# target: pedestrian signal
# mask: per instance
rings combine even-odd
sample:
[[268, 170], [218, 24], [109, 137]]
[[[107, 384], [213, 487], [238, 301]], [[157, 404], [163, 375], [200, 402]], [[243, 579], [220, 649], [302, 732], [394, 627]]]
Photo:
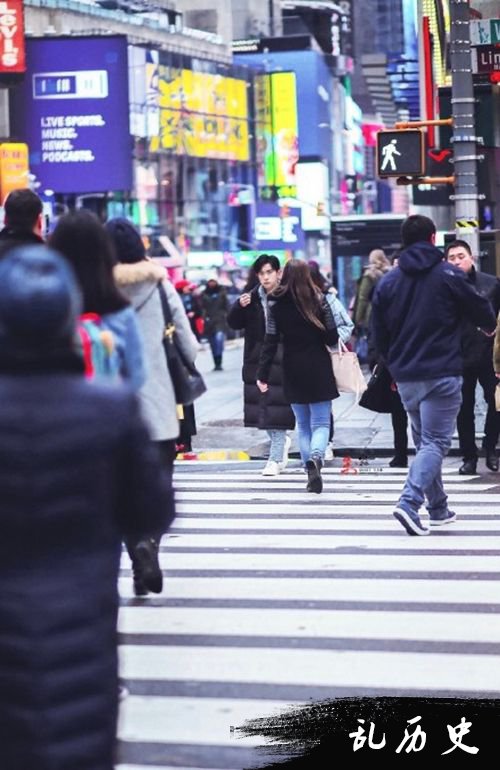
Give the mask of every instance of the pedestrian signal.
[[424, 132], [419, 129], [406, 129], [402, 130], [385, 130], [377, 132], [377, 173], [379, 177], [422, 176], [425, 171], [425, 161]]
[[290, 216], [290, 208], [289, 206], [285, 204], [280, 207], [280, 217], [282, 218], [286, 218]]

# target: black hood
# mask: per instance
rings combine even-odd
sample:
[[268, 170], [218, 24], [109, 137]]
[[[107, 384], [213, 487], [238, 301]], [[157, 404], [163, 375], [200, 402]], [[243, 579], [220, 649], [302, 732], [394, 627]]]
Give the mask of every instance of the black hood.
[[424, 241], [413, 244], [404, 250], [400, 255], [398, 259], [398, 266], [404, 273], [411, 274], [416, 274], [428, 271], [444, 259], [443, 253], [431, 243]]

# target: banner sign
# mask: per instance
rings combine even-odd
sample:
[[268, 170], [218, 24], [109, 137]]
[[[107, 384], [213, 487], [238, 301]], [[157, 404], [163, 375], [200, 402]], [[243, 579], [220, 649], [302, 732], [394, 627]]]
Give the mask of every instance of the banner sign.
[[127, 45], [125, 36], [101, 36], [27, 40], [27, 76], [23, 84], [14, 90], [11, 97], [11, 120], [13, 133], [26, 141], [30, 149], [30, 168], [39, 183], [41, 192], [47, 189], [57, 193], [83, 194], [130, 189], [132, 182], [132, 148], [129, 126]]
[[158, 83], [159, 135], [151, 138], [150, 147], [151, 152], [167, 150], [180, 155], [241, 161], [250, 160], [248, 121], [247, 84], [245, 80], [227, 77], [220, 75], [160, 65]]
[[27, 145], [23, 143], [6, 143], [0, 144], [0, 205], [2, 205], [9, 193], [13, 190], [27, 188], [29, 183], [28, 149]]
[[26, 71], [25, 54], [23, 4], [22, 0], [0, 0], [0, 76], [6, 74], [22, 74]]

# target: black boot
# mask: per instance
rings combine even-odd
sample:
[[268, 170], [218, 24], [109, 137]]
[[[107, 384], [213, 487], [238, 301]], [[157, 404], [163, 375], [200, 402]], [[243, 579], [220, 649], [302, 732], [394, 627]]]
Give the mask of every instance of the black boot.
[[158, 558], [159, 548], [159, 543], [153, 538], [148, 537], [140, 540], [133, 546], [131, 555], [134, 580], [134, 591], [136, 596], [144, 596], [150, 591], [154, 593], [161, 593], [163, 586], [163, 575], [160, 567]]
[[322, 492], [323, 484], [321, 474], [322, 460], [318, 457], [313, 456], [308, 460], [306, 462], [306, 468], [308, 477], [307, 490], [309, 492], [317, 493], [318, 494]]
[[214, 371], [221, 371], [222, 369], [222, 356], [214, 356], [214, 362], [215, 366], [214, 367]]

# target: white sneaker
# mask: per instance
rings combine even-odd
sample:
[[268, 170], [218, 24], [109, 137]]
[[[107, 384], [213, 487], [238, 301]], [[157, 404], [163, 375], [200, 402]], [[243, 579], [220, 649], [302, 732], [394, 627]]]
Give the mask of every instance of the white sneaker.
[[330, 441], [327, 446], [325, 451], [324, 458], [325, 461], [332, 461], [334, 458], [334, 453], [332, 444]]
[[267, 463], [262, 472], [262, 476], [275, 476], [279, 475], [280, 471], [280, 465], [276, 462], [269, 459]]
[[285, 439], [285, 443], [284, 447], [283, 458], [279, 465], [280, 471], [284, 470], [288, 463], [288, 458], [290, 447], [291, 447], [292, 439], [287, 435]]

